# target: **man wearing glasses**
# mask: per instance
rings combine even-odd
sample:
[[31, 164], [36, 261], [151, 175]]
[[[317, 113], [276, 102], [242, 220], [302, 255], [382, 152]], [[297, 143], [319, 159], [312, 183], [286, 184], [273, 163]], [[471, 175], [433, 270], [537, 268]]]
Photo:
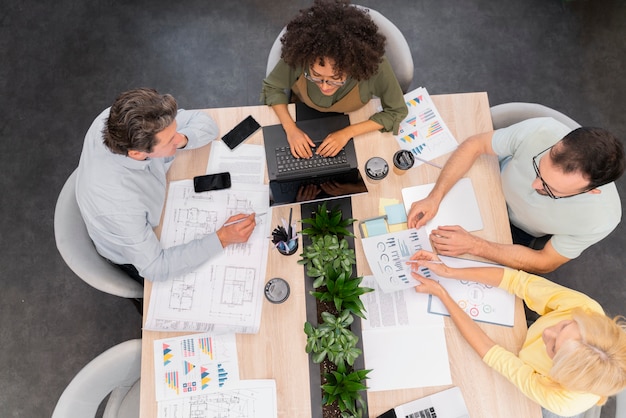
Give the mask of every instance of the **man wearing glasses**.
[[[609, 234], [621, 220], [621, 205], [614, 181], [622, 175], [625, 167], [624, 149], [620, 141], [606, 130], [599, 128], [579, 128], [573, 131], [552, 118], [533, 118], [499, 130], [479, 134], [467, 139], [450, 157], [428, 197], [413, 204], [408, 217], [409, 227], [420, 227], [435, 216], [441, 201], [450, 188], [463, 176], [481, 154], [497, 155], [500, 161], [501, 179], [513, 236], [513, 245], [493, 243], [472, 235], [458, 226], [440, 226], [432, 231], [431, 240], [438, 254], [453, 256], [464, 254], [477, 255], [512, 268], [539, 273], [551, 272]], [[549, 239], [541, 249], [536, 243], [537, 239], [545, 236]]]

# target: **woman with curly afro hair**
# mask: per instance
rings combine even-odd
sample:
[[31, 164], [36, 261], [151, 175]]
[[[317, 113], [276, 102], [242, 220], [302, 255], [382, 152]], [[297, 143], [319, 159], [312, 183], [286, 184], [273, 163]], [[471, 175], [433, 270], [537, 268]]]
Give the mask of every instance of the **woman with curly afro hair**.
[[264, 81], [261, 100], [274, 109], [287, 135], [292, 154], [297, 158], [310, 158], [315, 145], [307, 135], [297, 127], [287, 110], [288, 98], [286, 92], [290, 89], [299, 101], [318, 111], [347, 113], [361, 108], [374, 96], [381, 98], [382, 111], [374, 114], [367, 120], [329, 134], [316, 151], [320, 155], [329, 157], [337, 154], [352, 137], [377, 130], [397, 134], [399, 124], [406, 116], [408, 112], [401, 89], [388, 61], [384, 55], [385, 37], [378, 32], [378, 28], [365, 10], [354, 6], [345, 0], [315, 0], [312, 7], [300, 11], [299, 15], [289, 22], [281, 39], [282, 47], [281, 59]]

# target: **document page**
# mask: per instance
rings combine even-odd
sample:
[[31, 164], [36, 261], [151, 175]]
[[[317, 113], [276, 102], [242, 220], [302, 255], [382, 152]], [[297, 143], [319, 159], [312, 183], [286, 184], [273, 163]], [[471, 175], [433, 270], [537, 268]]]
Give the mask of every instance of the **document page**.
[[154, 357], [156, 398], [158, 402], [158, 418], [250, 418], [277, 418], [276, 386], [274, 380], [239, 380], [239, 374], [236, 341], [235, 334], [216, 335], [209, 333], [204, 333], [168, 338], [154, 341]]
[[[411, 274], [411, 268], [417, 268], [406, 263], [413, 254], [421, 249], [432, 251], [429, 239], [424, 228], [417, 229], [413, 228], [365, 238], [362, 238], [363, 249], [370, 268], [382, 292], [392, 292], [413, 287], [419, 283]], [[420, 272], [428, 278], [430, 273], [427, 268], [422, 268]]]
[[246, 144], [242, 144], [233, 150], [220, 141], [212, 141], [211, 148], [207, 168], [207, 174], [213, 174], [223, 172], [229, 172], [231, 176], [231, 180], [233, 184], [263, 184], [264, 180], [266, 160], [264, 147], [262, 145]]
[[445, 385], [451, 384], [451, 377], [442, 317], [427, 313], [428, 295], [417, 293], [413, 288], [386, 294], [382, 292], [373, 276], [365, 276], [362, 285], [376, 290], [361, 297], [366, 309], [367, 319], [361, 321], [365, 367], [372, 370], [367, 381], [368, 391], [379, 391]]
[[216, 392], [172, 400], [158, 402], [158, 418], [278, 418], [275, 380], [239, 380], [227, 389], [223, 389]]
[[405, 100], [409, 112], [406, 118], [400, 123], [399, 130], [396, 140], [401, 148], [410, 151], [416, 157], [415, 166], [455, 150], [458, 145], [456, 140], [444, 122], [425, 88], [420, 87], [404, 95]]
[[158, 401], [199, 394], [207, 391], [226, 387], [234, 381], [239, 381], [239, 372], [235, 334], [214, 335], [209, 333], [202, 333], [158, 340], [154, 340], [154, 356], [156, 400]]
[[[431, 272], [434, 278], [443, 286], [462, 309], [473, 319], [477, 321], [490, 323], [512, 327], [514, 322], [515, 296], [502, 289], [475, 282], [458, 280], [450, 278], [442, 278]], [[502, 267], [495, 264], [486, 263], [453, 257], [440, 256], [441, 260], [448, 266], [456, 268], [485, 267]], [[429, 307], [429, 312], [445, 315], [450, 315], [439, 298], [430, 296]]]
[[270, 227], [269, 189], [267, 185], [234, 185], [229, 189], [200, 193], [195, 193], [191, 179], [170, 183], [160, 240], [165, 248], [184, 243], [203, 235], [213, 233], [222, 226], [227, 218], [238, 213], [257, 213], [256, 227], [248, 242], [227, 246], [222, 253], [214, 257], [191, 273], [166, 281], [153, 283], [150, 303], [145, 328], [150, 330], [257, 333], [260, 324], [263, 289], [265, 279]]
[[[453, 225], [459, 225], [469, 232], [483, 229], [483, 222], [471, 179], [467, 178], [462, 178], [456, 183], [444, 197], [437, 213], [433, 219], [426, 223], [425, 228], [428, 235], [435, 229], [440, 226]], [[435, 183], [414, 186], [402, 189], [402, 193], [405, 210], [409, 212], [413, 202], [421, 200], [427, 197], [430, 192], [434, 187]]]

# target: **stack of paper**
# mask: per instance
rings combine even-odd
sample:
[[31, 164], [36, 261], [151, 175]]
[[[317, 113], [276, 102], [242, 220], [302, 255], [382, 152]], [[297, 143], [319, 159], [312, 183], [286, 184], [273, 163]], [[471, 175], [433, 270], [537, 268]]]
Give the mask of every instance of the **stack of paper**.
[[239, 375], [235, 334], [220, 335], [206, 334], [196, 334], [154, 341], [154, 348], [156, 396], [158, 404], [158, 418], [214, 418], [227, 417], [273, 418], [277, 417], [275, 380], [239, 380]]
[[442, 317], [437, 315], [430, 315], [427, 311], [428, 295], [417, 293], [412, 288], [392, 293], [382, 293], [372, 275], [363, 278], [363, 286], [374, 288], [374, 292], [367, 293], [361, 297], [367, 312], [367, 319], [362, 321], [362, 333], [365, 367], [372, 370], [367, 381], [368, 391], [377, 391], [436, 386], [452, 384]]
[[256, 212], [256, 228], [246, 243], [228, 245], [222, 254], [214, 257], [191, 273], [166, 281], [153, 283], [145, 328], [152, 330], [209, 332], [218, 333], [257, 333], [260, 326], [261, 311], [269, 245], [267, 238], [270, 231], [271, 211], [269, 205], [269, 186], [262, 184], [265, 167], [263, 146], [243, 144], [232, 152], [220, 142], [213, 142], [211, 148], [210, 166], [215, 170], [231, 172], [233, 186], [229, 189], [199, 193], [194, 192], [192, 180], [170, 182], [160, 241], [165, 249], [213, 233], [221, 227], [231, 215]]

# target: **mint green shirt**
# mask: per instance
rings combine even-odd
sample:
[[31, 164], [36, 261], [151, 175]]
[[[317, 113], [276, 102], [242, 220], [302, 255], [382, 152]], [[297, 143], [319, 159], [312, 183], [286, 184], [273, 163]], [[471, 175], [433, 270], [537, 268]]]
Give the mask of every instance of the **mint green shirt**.
[[568, 198], [555, 200], [537, 193], [531, 186], [536, 177], [531, 159], [540, 152], [553, 145], [570, 132], [569, 128], [552, 118], [533, 118], [495, 131], [492, 140], [492, 149], [500, 157], [501, 180], [507, 206], [509, 218], [512, 224], [534, 236], [552, 235], [551, 242], [555, 250], [561, 255], [570, 259], [578, 257], [585, 249], [604, 238], [615, 229], [621, 219], [621, 203], [615, 184], [611, 183], [598, 187], [600, 194], [586, 193]]

